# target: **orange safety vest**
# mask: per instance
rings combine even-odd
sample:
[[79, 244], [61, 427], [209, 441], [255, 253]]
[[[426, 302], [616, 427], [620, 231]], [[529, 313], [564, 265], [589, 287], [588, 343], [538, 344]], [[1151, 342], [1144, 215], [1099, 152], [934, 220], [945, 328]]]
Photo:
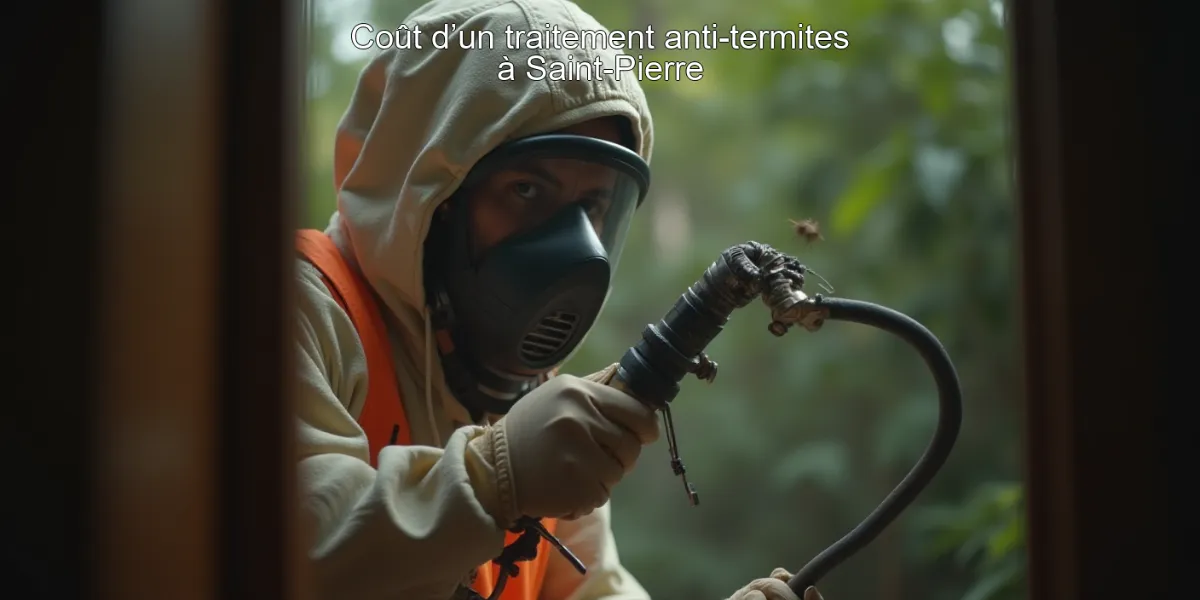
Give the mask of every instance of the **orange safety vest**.
[[[411, 445], [411, 432], [404, 411], [383, 319], [371, 290], [355, 270], [350, 267], [329, 237], [318, 230], [299, 230], [296, 237], [296, 246], [300, 255], [319, 270], [326, 286], [353, 323], [364, 349], [369, 377], [369, 387], [366, 401], [358, 421], [367, 435], [372, 466], [374, 467], [381, 448], [390, 445]], [[521, 564], [518, 575], [509, 579], [499, 600], [538, 600], [552, 548], [546, 540], [541, 539], [535, 560]], [[486, 599], [493, 591], [498, 571], [490, 561], [479, 567], [472, 588]], [[556, 527], [556, 520], [546, 518], [542, 524], [553, 534]], [[513, 543], [520, 535], [510, 532], [506, 538], [506, 545]]]

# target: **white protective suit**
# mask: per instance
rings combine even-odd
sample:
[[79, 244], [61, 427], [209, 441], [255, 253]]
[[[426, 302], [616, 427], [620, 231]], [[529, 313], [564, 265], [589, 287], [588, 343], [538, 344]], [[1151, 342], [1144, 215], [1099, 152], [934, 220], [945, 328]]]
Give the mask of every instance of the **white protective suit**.
[[[378, 470], [371, 468], [366, 435], [356, 423], [368, 391], [365, 355], [351, 321], [330, 295], [313, 266], [298, 262], [299, 295], [297, 316], [299, 460], [304, 515], [310, 519], [316, 539], [311, 555], [319, 600], [402, 598], [406, 600], [445, 600], [470, 571], [501, 553], [505, 535], [480, 504], [469, 473], [481, 469], [466, 444], [482, 432], [448, 390], [429, 326], [422, 270], [423, 245], [435, 208], [455, 190], [474, 163], [502, 142], [607, 116], [622, 116], [631, 123], [637, 152], [649, 161], [653, 127], [645, 98], [636, 81], [534, 81], [524, 76], [524, 61], [536, 52], [525, 49], [465, 50], [455, 44], [436, 50], [426, 37], [422, 49], [384, 51], [366, 67], [336, 136], [335, 168], [338, 208], [327, 230], [345, 257], [357, 266], [376, 293], [388, 324], [397, 375], [414, 445], [388, 447], [378, 455]], [[585, 517], [559, 523], [558, 535], [590, 568], [582, 577], [555, 552], [542, 591], [547, 600], [648, 600], [648, 595], [618, 561], [607, 505]], [[440, 0], [419, 8], [404, 24], [430, 33], [452, 23], [459, 31], [489, 30], [502, 45], [504, 29], [541, 29], [549, 22], [564, 30], [602, 30], [601, 24], [570, 2], [520, 0]], [[571, 50], [575, 58], [613, 64], [614, 51]], [[496, 75], [503, 55], [517, 65], [516, 81], [500, 81]], [[566, 60], [568, 51], [539, 50], [548, 60]]]

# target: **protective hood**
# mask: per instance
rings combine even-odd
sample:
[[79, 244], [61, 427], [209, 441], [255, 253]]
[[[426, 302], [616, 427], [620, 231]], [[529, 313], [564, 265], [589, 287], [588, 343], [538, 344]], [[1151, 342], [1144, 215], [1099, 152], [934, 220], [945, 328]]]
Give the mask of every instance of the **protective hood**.
[[[618, 116], [628, 118], [634, 137], [634, 150], [649, 162], [653, 140], [652, 123], [644, 94], [635, 79], [606, 77], [600, 81], [536, 81], [525, 76], [525, 65], [530, 56], [541, 55], [548, 61], [595, 61], [611, 66], [618, 50], [545, 50], [509, 49], [503, 41], [506, 28], [519, 31], [544, 30], [548, 25], [569, 31], [595, 31], [606, 29], [574, 3], [559, 0], [437, 0], [420, 7], [403, 24], [424, 31], [422, 49], [388, 50], [377, 55], [362, 72], [348, 110], [338, 127], [335, 150], [335, 184], [339, 200], [328, 232], [347, 257], [354, 261], [388, 310], [404, 347], [393, 349], [412, 357], [418, 389], [432, 385], [432, 392], [456, 420], [463, 421], [465, 412], [448, 391], [435, 347], [429, 343], [428, 316], [422, 269], [424, 243], [436, 208], [456, 190], [473, 165], [488, 152], [506, 141], [557, 130], [601, 117]], [[459, 32], [492, 31], [496, 49], [464, 49], [455, 41], [442, 50], [430, 44], [428, 34], [453, 25]], [[503, 81], [498, 78], [499, 65], [506, 56], [516, 66], [516, 79]]]

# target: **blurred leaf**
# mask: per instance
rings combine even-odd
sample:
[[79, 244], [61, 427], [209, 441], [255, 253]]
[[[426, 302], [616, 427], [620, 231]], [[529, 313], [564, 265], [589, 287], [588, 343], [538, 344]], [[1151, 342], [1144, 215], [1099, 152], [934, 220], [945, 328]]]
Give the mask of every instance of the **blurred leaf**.
[[935, 557], [951, 554], [957, 562], [979, 573], [979, 579], [967, 593], [967, 598], [990, 599], [1015, 586], [1023, 572], [1023, 556], [1025, 540], [1022, 494], [1020, 484], [1007, 483], [981, 486], [964, 505], [956, 506], [940, 506], [921, 511], [914, 522], [927, 538], [925, 551]]
[[832, 214], [832, 230], [839, 235], [847, 235], [857, 230], [870, 212], [886, 193], [891, 180], [891, 171], [885, 167], [873, 166], [857, 172], [852, 184], [836, 202]]
[[835, 441], [813, 442], [796, 449], [782, 457], [775, 466], [770, 479], [776, 489], [787, 489], [803, 483], [812, 483], [826, 490], [834, 489], [843, 481], [848, 470], [848, 458], [844, 444]]
[[1021, 519], [1011, 517], [1000, 531], [996, 532], [988, 542], [988, 557], [992, 560], [998, 560], [1019, 549], [1023, 543], [1023, 524]]
[[991, 572], [980, 578], [963, 596], [961, 600], [995, 600], [1001, 592], [1010, 587], [1019, 579], [1023, 566], [1019, 563], [1006, 566], [1003, 570]]
[[899, 131], [895, 131], [886, 141], [878, 146], [857, 169], [848, 187], [834, 203], [831, 215], [831, 228], [836, 235], [844, 236], [854, 233], [862, 224], [874, 208], [890, 193], [897, 176], [896, 161], [901, 153], [904, 135]]

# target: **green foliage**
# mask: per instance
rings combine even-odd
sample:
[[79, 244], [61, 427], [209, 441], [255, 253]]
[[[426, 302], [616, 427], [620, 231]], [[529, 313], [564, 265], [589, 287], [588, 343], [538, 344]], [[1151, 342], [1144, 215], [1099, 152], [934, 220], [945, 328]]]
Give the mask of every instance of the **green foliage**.
[[[1023, 543], [1017, 487], [990, 483], [1018, 479], [1017, 399], [1020, 393], [1015, 348], [1013, 213], [1007, 143], [1008, 85], [1000, 0], [768, 0], [752, 3], [711, 0], [589, 0], [580, 3], [612, 29], [686, 29], [709, 23], [755, 29], [791, 29], [798, 23], [851, 34], [846, 51], [645, 51], [647, 58], [700, 60], [706, 69], [702, 82], [645, 82], [656, 125], [653, 189], [632, 230], [606, 312], [566, 371], [584, 374], [616, 361], [648, 322], [656, 321], [725, 247], [753, 238], [792, 252], [832, 283], [838, 295], [875, 301], [912, 315], [939, 336], [955, 361], [965, 390], [965, 418], [959, 442], [943, 472], [886, 536], [833, 572], [820, 586], [830, 600], [1005, 600], [1021, 597]], [[683, 458], [703, 503], [691, 510], [661, 444], [646, 449], [638, 467], [614, 492], [614, 526], [623, 561], [656, 598], [717, 598], [780, 565], [794, 570], [855, 525], [884, 497], [923, 451], [936, 421], [935, 391], [924, 366], [911, 349], [884, 334], [853, 325], [829, 324], [820, 332], [771, 337], [761, 306], [752, 305], [736, 315], [709, 351], [722, 367], [713, 386], [687, 380], [674, 408]], [[419, 1], [315, 0], [307, 145], [310, 179], [305, 224], [321, 227], [333, 210], [332, 135], [367, 56], [344, 52], [351, 25], [365, 19], [394, 27]], [[815, 218], [822, 223], [826, 241], [808, 246], [793, 236], [787, 219]]]
[[980, 486], [965, 505], [931, 508], [919, 515], [918, 521], [930, 537], [925, 550], [927, 557], [934, 560], [949, 557], [960, 566], [973, 570], [978, 577], [975, 583], [963, 596], [963, 600], [1009, 600], [1024, 597], [1025, 536], [1023, 494], [1021, 486], [1018, 482]]

